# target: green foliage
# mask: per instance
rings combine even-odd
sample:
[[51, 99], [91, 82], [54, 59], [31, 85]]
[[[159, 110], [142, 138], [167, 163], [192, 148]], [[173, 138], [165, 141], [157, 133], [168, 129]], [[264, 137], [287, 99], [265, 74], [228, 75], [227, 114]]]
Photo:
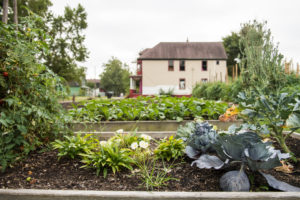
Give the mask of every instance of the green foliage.
[[129, 78], [130, 74], [128, 65], [124, 64], [122, 64], [122, 62], [116, 58], [112, 57], [107, 63], [103, 65], [104, 69], [103, 73], [100, 76], [100, 83], [102, 88], [106, 91], [113, 91], [115, 96], [116, 95], [119, 97], [120, 93], [124, 93], [128, 92], [129, 88]]
[[229, 35], [225, 37], [222, 38], [224, 47], [227, 55], [228, 56], [227, 63], [228, 71], [228, 75], [231, 76], [232, 74], [233, 67], [235, 66], [236, 62], [234, 59], [239, 57], [240, 56], [243, 49], [240, 44], [240, 39], [241, 37], [239, 33], [231, 32], [231, 35]]
[[293, 132], [299, 127], [292, 125], [290, 126], [291, 130], [289, 134], [283, 135], [284, 128], [291, 119], [292, 114], [296, 113], [298, 109], [299, 101], [299, 95], [295, 93], [291, 95], [284, 93], [266, 95], [262, 94], [258, 96], [253, 99], [252, 95], [247, 96], [244, 92], [239, 94], [240, 102], [240, 106], [244, 109], [241, 113], [248, 124], [252, 124], [259, 133], [270, 134], [270, 136], [276, 139], [285, 152], [292, 153], [286, 145], [285, 141], [290, 135]]
[[228, 104], [222, 102], [208, 101], [200, 99], [183, 97], [182, 98], [172, 97], [139, 97], [135, 99], [112, 100], [105, 100], [101, 99], [88, 101], [82, 104], [85, 106], [82, 108], [75, 108], [68, 111], [74, 121], [89, 121], [93, 122], [102, 121], [112, 121], [117, 120], [121, 121], [126, 120], [126, 121], [141, 120], [165, 120], [192, 119], [201, 116], [206, 119], [218, 119], [218, 117], [226, 111]]
[[174, 88], [170, 88], [166, 91], [161, 88], [159, 90], [159, 95], [172, 96], [174, 92]]
[[142, 180], [144, 185], [146, 186], [147, 190], [151, 190], [152, 191], [157, 188], [158, 189], [164, 186], [167, 186], [167, 182], [171, 180], [177, 180], [179, 179], [172, 178], [169, 174], [173, 167], [175, 167], [171, 163], [168, 167], [163, 161], [163, 166], [164, 167], [160, 168], [156, 165], [156, 159], [152, 160], [148, 160], [139, 164], [138, 163], [139, 170], [140, 168], [141, 180]]
[[63, 94], [62, 89], [61, 79], [58, 77], [37, 59], [37, 55], [42, 51], [47, 52], [47, 45], [39, 38], [48, 39], [47, 35], [40, 29], [37, 29], [35, 24], [43, 22], [39, 17], [32, 16], [22, 20], [18, 27], [19, 32], [15, 29], [15, 25], [9, 25], [1, 24], [0, 27], [0, 78], [0, 105], [1, 109], [0, 122], [0, 156], [2, 171], [11, 163], [21, 156], [26, 154], [40, 146], [59, 137], [66, 131], [65, 126], [66, 119], [61, 106], [56, 99]]
[[40, 56], [45, 60], [45, 64], [54, 72], [68, 81], [75, 81], [80, 82], [85, 77], [84, 68], [78, 66], [77, 62], [84, 62], [88, 57], [88, 53], [87, 49], [84, 45], [85, 35], [81, 32], [87, 28], [87, 14], [83, 6], [79, 4], [76, 8], [65, 7], [64, 16], [55, 16], [51, 13], [48, 13], [46, 18], [47, 22], [45, 27], [52, 39], [47, 41], [49, 48], [50, 54], [45, 55], [43, 54]]
[[[230, 171], [225, 173], [220, 180], [220, 185], [223, 190], [228, 191], [249, 191], [250, 187], [249, 179], [243, 169], [245, 164], [251, 171], [267, 170], [281, 165], [280, 160], [288, 158], [290, 154], [282, 154], [279, 150], [275, 150], [271, 145], [271, 143], [264, 143], [258, 135], [254, 132], [243, 130], [239, 132], [231, 134], [220, 134], [218, 138], [212, 144], [219, 157], [206, 154], [201, 155], [197, 160], [193, 161], [191, 165], [195, 164], [202, 169], [204, 168], [209, 169], [211, 168], [220, 169], [231, 163], [241, 163], [241, 169], [238, 171]], [[261, 173], [267, 180], [269, 177], [268, 183], [273, 187], [286, 191], [299, 191], [299, 189], [282, 182], [277, 181], [273, 176]]]
[[97, 140], [90, 136], [92, 136], [92, 134], [88, 134], [83, 137], [82, 138], [80, 134], [77, 134], [77, 136], [65, 136], [63, 141], [59, 140], [56, 140], [52, 143], [53, 149], [58, 149], [58, 158], [64, 157], [68, 157], [74, 159], [74, 158], [78, 158], [80, 154], [90, 151], [97, 147], [98, 140]]
[[185, 125], [178, 128], [176, 137], [184, 140], [189, 148], [185, 149], [188, 156], [192, 158], [198, 153], [195, 152], [204, 152], [213, 150], [212, 145], [217, 139], [218, 134], [216, 132], [212, 125], [211, 125], [207, 122], [196, 121], [194, 122], [190, 122]]
[[103, 171], [103, 176], [106, 177], [107, 175], [108, 170], [111, 169], [114, 173], [119, 172], [122, 168], [126, 168], [132, 170], [132, 166], [135, 162], [131, 157], [130, 150], [126, 149], [122, 149], [117, 143], [107, 142], [101, 144], [98, 151], [90, 151], [84, 154], [81, 154], [82, 158], [82, 162], [86, 165], [81, 166], [84, 168], [95, 168], [97, 176], [98, 176], [101, 171]]
[[130, 146], [134, 143], [137, 143], [137, 147], [138, 147], [140, 142], [143, 141], [149, 143], [152, 138], [149, 136], [145, 134], [138, 135], [136, 134], [136, 130], [132, 132], [126, 133], [128, 134], [123, 133], [123, 129], [121, 129], [116, 131], [115, 136], [112, 137], [108, 140], [113, 143], [118, 143], [121, 148], [133, 148]]
[[242, 89], [241, 80], [239, 79], [237, 80], [228, 84], [220, 82], [209, 83], [195, 84], [197, 85], [193, 88], [192, 95], [193, 97], [202, 98], [210, 100], [220, 100], [232, 102], [236, 102], [236, 98], [238, 94]]
[[279, 54], [278, 46], [273, 44], [273, 42], [270, 29], [266, 28], [267, 22], [260, 23], [254, 20], [252, 23], [247, 23], [242, 25], [241, 38], [241, 44], [245, 47], [242, 53], [242, 57], [240, 65], [242, 69], [242, 78], [243, 88], [247, 89], [248, 91], [253, 90], [258, 90], [263, 91], [264, 94], [267, 94], [278, 91], [285, 86], [286, 82], [286, 76], [284, 72], [283, 65], [283, 55]]
[[184, 143], [182, 139], [175, 139], [174, 136], [171, 136], [167, 139], [160, 140], [158, 146], [154, 151], [155, 156], [160, 159], [169, 161], [172, 159], [174, 159], [175, 160], [184, 155], [185, 144]]

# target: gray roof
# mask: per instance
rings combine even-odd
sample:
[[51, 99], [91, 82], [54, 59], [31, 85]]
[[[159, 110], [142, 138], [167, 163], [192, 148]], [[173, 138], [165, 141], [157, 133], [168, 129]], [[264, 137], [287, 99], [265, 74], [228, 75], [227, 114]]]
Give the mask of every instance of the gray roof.
[[152, 48], [143, 50], [140, 54], [140, 56], [138, 59], [144, 60], [167, 59], [192, 59], [190, 60], [197, 59], [216, 59], [223, 60], [228, 59], [222, 42], [161, 42]]

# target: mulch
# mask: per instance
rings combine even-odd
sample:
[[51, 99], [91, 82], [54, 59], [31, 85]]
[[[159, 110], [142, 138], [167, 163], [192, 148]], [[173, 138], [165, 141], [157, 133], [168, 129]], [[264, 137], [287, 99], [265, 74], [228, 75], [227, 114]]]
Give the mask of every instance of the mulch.
[[[40, 152], [36, 151], [31, 153], [27, 158], [18, 163], [12, 168], [7, 169], [5, 173], [0, 173], [0, 189], [35, 189], [86, 190], [98, 190], [102, 191], [106, 190], [119, 191], [146, 191], [147, 189], [140, 176], [136, 171], [123, 170], [115, 175], [110, 171], [105, 179], [102, 174], [97, 177], [94, 169], [85, 169], [81, 168], [82, 164], [79, 159], [69, 160], [71, 159], [64, 159], [58, 160], [57, 155], [57, 151]], [[177, 180], [169, 180], [166, 185], [153, 189], [156, 191], [220, 191], [219, 182], [220, 177], [229, 170], [239, 170], [239, 165], [220, 170], [206, 169], [200, 169], [195, 166], [191, 167], [192, 160], [185, 157], [176, 163], [168, 175]], [[293, 173], [289, 174], [272, 170], [267, 171], [279, 180], [284, 181], [295, 186], [300, 187], [300, 162], [291, 164], [295, 165]], [[268, 185], [260, 174], [246, 170], [246, 173], [253, 178], [251, 189], [253, 191], [273, 191], [274, 189], [267, 187]], [[300, 157], [300, 140], [290, 138], [287, 142], [288, 145], [298, 158]], [[158, 166], [162, 166], [162, 163], [157, 163]]]

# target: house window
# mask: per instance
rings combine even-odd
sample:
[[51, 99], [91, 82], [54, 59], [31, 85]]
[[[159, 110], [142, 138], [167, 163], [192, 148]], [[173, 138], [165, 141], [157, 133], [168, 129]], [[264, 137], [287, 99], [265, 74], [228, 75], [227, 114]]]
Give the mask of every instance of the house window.
[[207, 78], [203, 78], [201, 79], [202, 83], [207, 83], [208, 81], [208, 79]]
[[168, 63], [168, 71], [174, 71], [174, 60], [169, 60]]
[[180, 71], [185, 71], [185, 61], [184, 60], [180, 60]]
[[216, 63], [216, 65], [219, 65], [219, 60], [217, 60]]
[[180, 79], [179, 82], [179, 89], [185, 89], [186, 86], [185, 79]]
[[202, 71], [207, 71], [207, 61], [202, 61]]

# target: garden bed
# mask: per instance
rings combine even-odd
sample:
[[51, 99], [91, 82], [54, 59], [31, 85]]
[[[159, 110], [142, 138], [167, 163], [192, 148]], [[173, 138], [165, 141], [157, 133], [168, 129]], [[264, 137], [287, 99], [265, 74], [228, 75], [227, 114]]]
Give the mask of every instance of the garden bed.
[[[0, 189], [31, 189], [76, 190], [125, 191], [145, 191], [147, 190], [137, 173], [133, 173], [128, 170], [122, 171], [114, 175], [110, 171], [105, 179], [102, 175], [96, 176], [94, 170], [90, 169], [81, 169], [82, 163], [78, 160], [62, 159], [58, 162], [56, 150], [41, 153], [35, 152], [30, 154], [28, 158], [19, 163], [13, 168], [9, 169], [4, 173], [0, 175]], [[154, 188], [154, 191], [184, 191], [188, 192], [213, 191], [220, 191], [219, 183], [219, 179], [225, 171], [239, 169], [233, 166], [224, 170], [200, 169], [195, 166], [190, 166], [191, 160], [185, 156], [182, 161], [177, 162], [169, 173], [172, 177], [178, 179], [169, 181], [166, 186], [158, 188]], [[283, 181], [295, 186], [300, 187], [300, 163], [298, 162], [294, 167], [293, 173], [288, 174], [269, 169], [268, 173]], [[265, 180], [259, 174], [253, 173], [254, 183], [251, 189], [253, 191], [262, 191], [267, 190], [272, 192], [272, 188], [267, 187], [268, 185]], [[291, 138], [286, 141], [298, 158], [300, 156], [300, 140]], [[162, 166], [161, 162], [156, 166]], [[251, 172], [247, 171], [248, 175]]]

